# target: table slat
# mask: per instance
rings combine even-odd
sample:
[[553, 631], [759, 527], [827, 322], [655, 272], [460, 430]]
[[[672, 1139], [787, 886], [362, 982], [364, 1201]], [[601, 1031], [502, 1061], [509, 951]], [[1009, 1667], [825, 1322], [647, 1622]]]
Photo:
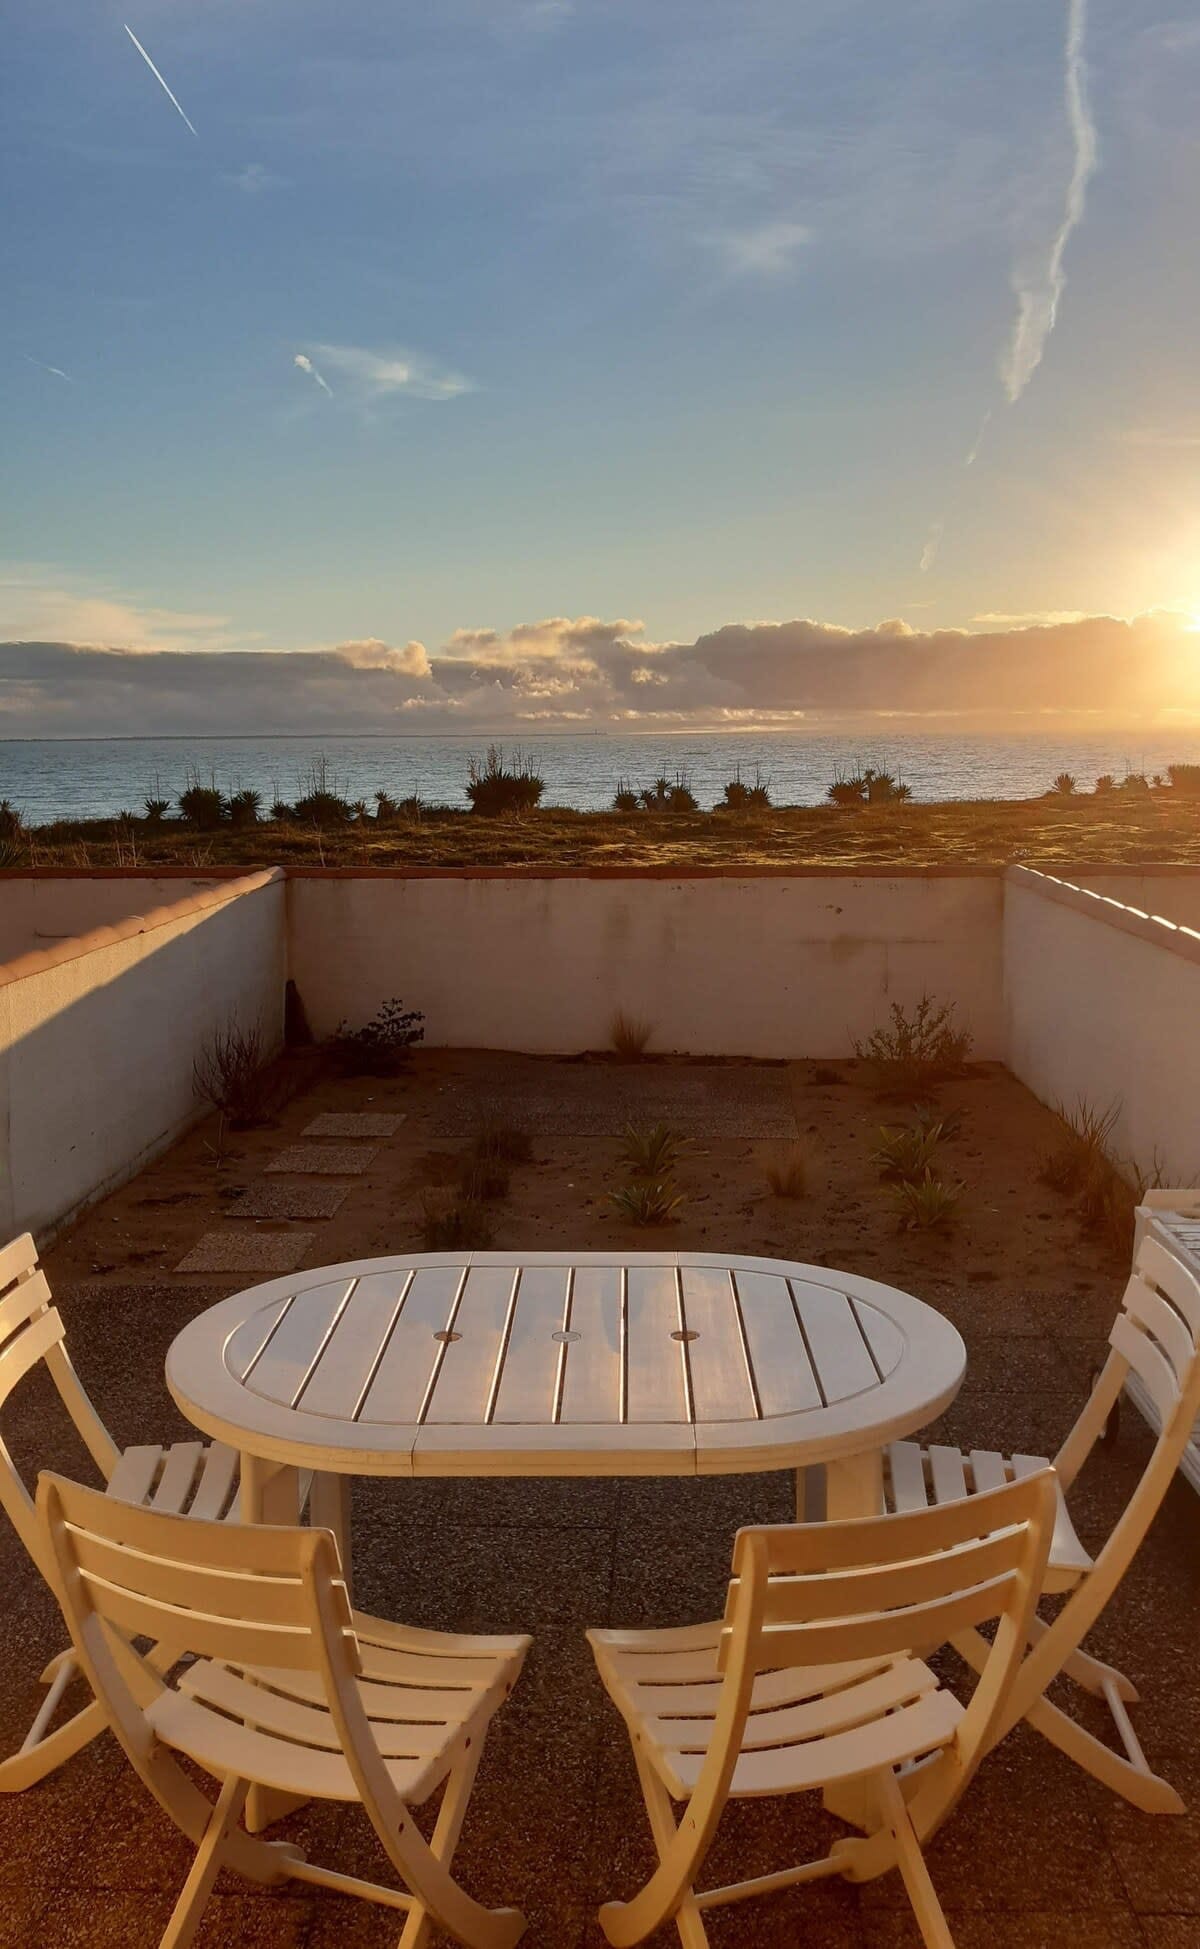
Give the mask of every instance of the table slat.
[[564, 1330], [569, 1278], [569, 1267], [533, 1267], [522, 1271], [514, 1317], [492, 1420], [499, 1423], [543, 1424], [552, 1422], [558, 1371], [564, 1344], [552, 1336]]
[[286, 1295], [255, 1311], [231, 1336], [224, 1351], [225, 1363], [230, 1373], [240, 1381], [245, 1379], [248, 1370], [260, 1354], [281, 1316], [291, 1303], [292, 1295]]
[[573, 1278], [569, 1330], [580, 1337], [567, 1342], [559, 1420], [568, 1424], [618, 1424], [621, 1419], [622, 1350], [622, 1278], [620, 1266], [578, 1266]]
[[904, 1356], [907, 1343], [904, 1335], [896, 1324], [875, 1306], [863, 1300], [855, 1300], [853, 1304], [861, 1327], [881, 1374], [885, 1377], [895, 1370]]
[[684, 1326], [699, 1337], [686, 1343], [691, 1375], [694, 1417], [697, 1423], [755, 1418], [755, 1409], [730, 1274], [721, 1268], [683, 1267], [682, 1274]]
[[417, 1420], [441, 1346], [432, 1336], [447, 1327], [463, 1275], [462, 1266], [418, 1267], [397, 1322], [387, 1344], [359, 1416], [360, 1422], [411, 1424]]
[[781, 1275], [739, 1271], [735, 1278], [758, 1397], [764, 1418], [821, 1407], [822, 1397], [797, 1320], [787, 1280]]
[[849, 1299], [844, 1293], [830, 1287], [792, 1278], [791, 1285], [820, 1383], [826, 1402], [834, 1402], [878, 1386], [878, 1376]]
[[249, 1391], [271, 1401], [292, 1405], [354, 1281], [346, 1279], [307, 1289], [297, 1294], [245, 1383]]
[[502, 1351], [516, 1273], [515, 1267], [473, 1267], [468, 1276], [452, 1326], [459, 1337], [447, 1343], [432, 1395], [423, 1420], [428, 1424], [484, 1425]]
[[341, 1315], [300, 1398], [303, 1412], [353, 1420], [370, 1379], [410, 1277], [410, 1268], [400, 1267], [393, 1271], [368, 1275], [360, 1280]]
[[632, 1266], [627, 1271], [626, 1388], [626, 1418], [629, 1423], [688, 1421], [683, 1344], [670, 1336], [680, 1328], [678, 1293], [674, 1266]]

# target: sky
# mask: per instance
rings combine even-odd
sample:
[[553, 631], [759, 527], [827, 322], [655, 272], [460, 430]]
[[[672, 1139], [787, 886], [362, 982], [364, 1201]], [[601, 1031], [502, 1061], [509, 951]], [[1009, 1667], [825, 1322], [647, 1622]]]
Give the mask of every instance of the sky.
[[358, 728], [785, 721], [839, 712], [1200, 714], [1200, 253], [1200, 19], [1179, 0], [687, 0], [350, 0], [337, 10], [311, 0], [43, 0], [7, 22], [0, 141], [5, 308], [0, 330], [0, 736], [97, 729]]

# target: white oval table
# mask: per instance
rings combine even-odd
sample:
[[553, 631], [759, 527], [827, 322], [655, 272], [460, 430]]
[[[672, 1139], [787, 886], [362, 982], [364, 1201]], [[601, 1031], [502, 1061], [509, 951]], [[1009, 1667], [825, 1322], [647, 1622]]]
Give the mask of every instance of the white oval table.
[[927, 1424], [954, 1398], [965, 1372], [965, 1349], [955, 1327], [922, 1301], [887, 1286], [824, 1267], [698, 1253], [480, 1254], [402, 1255], [311, 1270], [240, 1292], [197, 1317], [178, 1336], [167, 1355], [167, 1386], [190, 1422], [243, 1454], [243, 1517], [250, 1521], [295, 1515], [294, 1472], [312, 1470], [318, 1507], [347, 1543], [337, 1487], [352, 1476], [701, 1474], [825, 1466], [829, 1515], [865, 1514], [881, 1507], [881, 1448]]

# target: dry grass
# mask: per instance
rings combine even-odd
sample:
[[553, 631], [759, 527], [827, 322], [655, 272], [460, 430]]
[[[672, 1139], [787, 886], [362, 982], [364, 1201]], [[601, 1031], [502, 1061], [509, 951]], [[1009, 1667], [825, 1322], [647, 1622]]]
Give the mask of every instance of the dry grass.
[[[627, 865], [691, 868], [731, 866], [1000, 865], [1016, 859], [1054, 869], [1109, 862], [1200, 863], [1200, 795], [1155, 792], [1010, 801], [955, 802], [841, 810], [832, 806], [774, 807], [732, 820], [723, 812], [663, 816], [546, 808], [522, 817], [482, 821], [469, 811], [425, 807], [419, 820], [377, 824], [372, 820], [322, 832], [294, 823], [270, 823], [198, 836], [175, 821], [134, 821], [141, 866], [230, 864], [382, 867], [507, 865], [560, 867]], [[93, 866], [111, 866], [130, 841], [130, 826], [109, 818], [26, 828], [11, 842], [13, 867], [78, 866], [82, 847]]]
[[807, 1148], [799, 1139], [768, 1146], [762, 1153], [763, 1174], [771, 1195], [779, 1198], [797, 1200], [804, 1198], [808, 1193], [809, 1156]]
[[611, 1045], [621, 1059], [627, 1061], [639, 1061], [645, 1056], [653, 1031], [652, 1025], [645, 1020], [632, 1016], [622, 1009], [617, 1009], [610, 1020], [609, 1031]]

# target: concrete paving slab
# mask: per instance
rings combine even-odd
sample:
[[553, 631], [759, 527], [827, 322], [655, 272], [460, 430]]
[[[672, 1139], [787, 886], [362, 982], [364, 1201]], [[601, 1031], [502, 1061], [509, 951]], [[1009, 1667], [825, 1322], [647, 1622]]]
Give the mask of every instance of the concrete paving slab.
[[286, 1184], [263, 1181], [250, 1187], [229, 1204], [226, 1215], [235, 1218], [275, 1219], [328, 1219], [336, 1213], [348, 1195], [350, 1187], [333, 1182], [325, 1183]]
[[378, 1155], [377, 1149], [353, 1145], [299, 1144], [284, 1149], [266, 1165], [267, 1172], [307, 1175], [363, 1175]]
[[266, 1233], [231, 1230], [205, 1233], [174, 1270], [180, 1273], [221, 1273], [246, 1272], [285, 1273], [297, 1268], [308, 1251], [315, 1235], [311, 1232]]
[[385, 1139], [393, 1136], [405, 1120], [405, 1113], [346, 1113], [326, 1112], [319, 1115], [306, 1125], [301, 1134], [305, 1139], [332, 1139], [336, 1138]]

